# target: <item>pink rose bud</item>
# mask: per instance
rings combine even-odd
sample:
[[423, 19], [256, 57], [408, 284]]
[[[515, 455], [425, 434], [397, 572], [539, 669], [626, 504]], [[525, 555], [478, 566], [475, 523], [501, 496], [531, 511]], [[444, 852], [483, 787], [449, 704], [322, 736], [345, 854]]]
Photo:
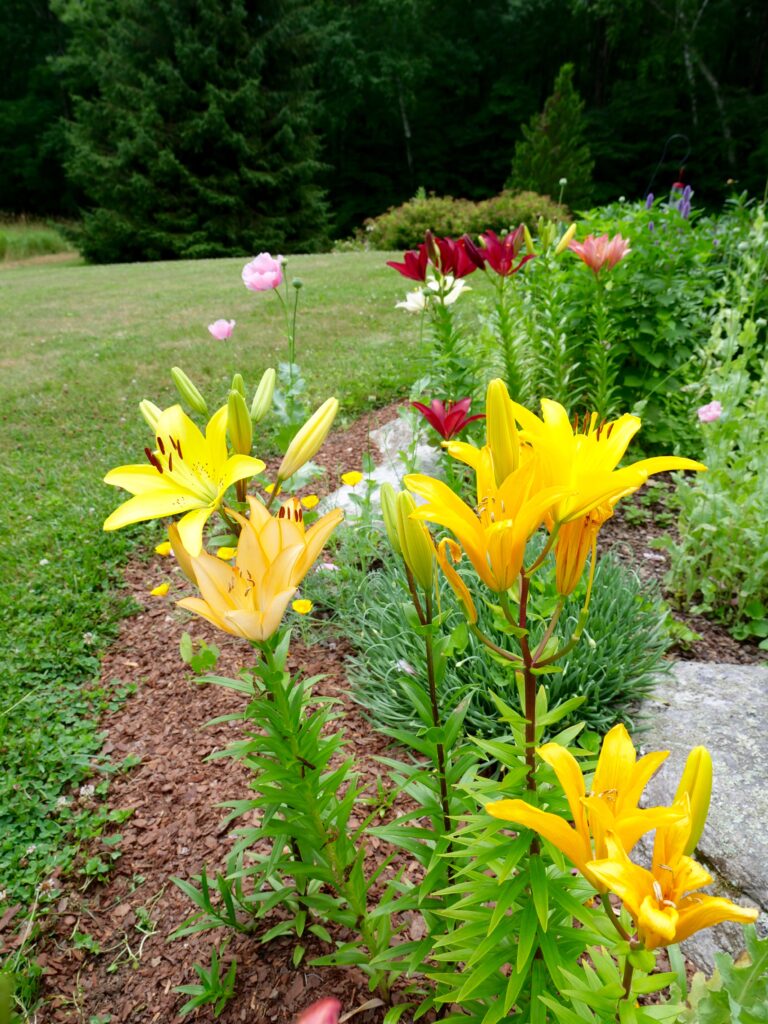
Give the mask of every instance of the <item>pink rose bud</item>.
[[282, 266], [283, 260], [282, 255], [275, 258], [268, 253], [261, 253], [244, 267], [242, 273], [242, 279], [247, 289], [254, 291], [268, 291], [276, 288], [281, 284], [283, 276]]
[[209, 325], [208, 329], [211, 335], [216, 339], [222, 341], [228, 339], [232, 336], [233, 330], [236, 324], [236, 320], [229, 320], [219, 319]]
[[314, 1003], [301, 1013], [297, 1019], [296, 1024], [337, 1024], [341, 1010], [341, 1004], [338, 999], [331, 997], [327, 997]]
[[700, 422], [705, 423], [717, 421], [721, 416], [723, 411], [721, 403], [715, 400], [708, 404], [702, 406], [697, 409], [697, 414]]

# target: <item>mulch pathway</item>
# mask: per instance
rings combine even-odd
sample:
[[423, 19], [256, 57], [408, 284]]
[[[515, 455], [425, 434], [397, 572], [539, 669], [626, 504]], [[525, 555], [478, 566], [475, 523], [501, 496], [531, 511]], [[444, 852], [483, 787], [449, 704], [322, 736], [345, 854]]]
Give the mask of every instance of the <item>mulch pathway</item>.
[[[211, 946], [229, 938], [222, 960], [237, 959], [237, 994], [218, 1019], [223, 1023], [288, 1024], [310, 1003], [324, 996], [335, 996], [351, 1011], [371, 998], [364, 975], [354, 968], [309, 967], [308, 961], [331, 950], [322, 940], [311, 938], [303, 965], [292, 967], [293, 940], [281, 937], [263, 946], [256, 937], [209, 932], [170, 942], [167, 937], [193, 912], [188, 898], [169, 880], [172, 875], [188, 879], [207, 866], [209, 874], [222, 867], [234, 842], [219, 803], [247, 795], [249, 776], [240, 763], [226, 758], [205, 760], [239, 736], [240, 723], [223, 723], [205, 729], [208, 720], [240, 709], [243, 697], [221, 687], [199, 685], [179, 657], [179, 639], [185, 628], [222, 650], [216, 674], [234, 674], [250, 652], [246, 645], [177, 610], [171, 600], [149, 598], [148, 589], [180, 570], [157, 558], [148, 565], [135, 560], [126, 571], [126, 584], [142, 606], [142, 612], [123, 622], [118, 640], [103, 659], [103, 681], [135, 682], [138, 688], [122, 708], [104, 718], [105, 750], [116, 765], [131, 755], [141, 757], [138, 766], [114, 776], [109, 790], [109, 807], [133, 810], [132, 816], [111, 831], [121, 833], [120, 856], [108, 881], [83, 888], [82, 878], [66, 878], [55, 914], [46, 919], [39, 961], [44, 968], [43, 1005], [35, 1017], [39, 1024], [130, 1024], [179, 1021], [178, 1010], [187, 997], [174, 992], [175, 986], [195, 982], [194, 963], [209, 964]], [[348, 748], [360, 765], [363, 780], [373, 791], [382, 774], [374, 758], [383, 752], [388, 742], [371, 728], [349, 696], [345, 675], [346, 643], [329, 632], [310, 646], [293, 644], [291, 666], [308, 674], [323, 673], [318, 692], [341, 700]], [[320, 495], [337, 487], [340, 473], [360, 467], [361, 454], [370, 447], [369, 432], [393, 417], [394, 406], [367, 416], [329, 438], [320, 460], [329, 474], [312, 489]], [[605, 547], [631, 551], [645, 578], [661, 578], [665, 556], [650, 547], [653, 525], [630, 525], [618, 514], [605, 528]], [[690, 623], [703, 637], [687, 655], [704, 660], [756, 661], [763, 653], [738, 643], [709, 623]], [[97, 956], [72, 946], [74, 931], [93, 936], [102, 951]], [[355, 1019], [363, 1024], [382, 1020], [381, 1008], [362, 1010]], [[200, 1022], [214, 1020], [210, 1006], [188, 1018]], [[407, 857], [393, 865], [417, 870]], [[417, 938], [420, 921], [412, 921], [410, 937]]]

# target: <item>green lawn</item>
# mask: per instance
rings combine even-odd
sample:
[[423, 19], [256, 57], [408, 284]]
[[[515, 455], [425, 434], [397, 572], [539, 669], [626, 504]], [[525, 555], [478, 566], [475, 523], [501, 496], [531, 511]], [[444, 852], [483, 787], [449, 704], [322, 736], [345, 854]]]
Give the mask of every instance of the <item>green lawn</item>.
[[[94, 718], [115, 695], [82, 687], [98, 677], [99, 655], [124, 610], [119, 600], [120, 569], [142, 528], [104, 535], [100, 525], [123, 494], [102, 484], [105, 471], [118, 464], [141, 461], [148, 431], [136, 408], [143, 397], [163, 406], [177, 400], [168, 372], [173, 364], [182, 366], [208, 396], [211, 405], [224, 398], [234, 369], [242, 371], [250, 391], [266, 367], [285, 357], [282, 314], [274, 295], [249, 293], [240, 282], [243, 259], [209, 261], [92, 267], [58, 263], [0, 267], [0, 301], [4, 327], [0, 348], [0, 404], [3, 438], [0, 480], [4, 497], [0, 573], [0, 890], [8, 901], [28, 901], [37, 882], [73, 852], [62, 845], [56, 798], [82, 777], [99, 745]], [[346, 417], [404, 393], [414, 376], [418, 322], [393, 306], [409, 284], [387, 267], [382, 252], [292, 257], [288, 274], [303, 279], [297, 352], [314, 404], [335, 393]], [[221, 316], [238, 322], [231, 342], [217, 342], [208, 335], [207, 324]]]

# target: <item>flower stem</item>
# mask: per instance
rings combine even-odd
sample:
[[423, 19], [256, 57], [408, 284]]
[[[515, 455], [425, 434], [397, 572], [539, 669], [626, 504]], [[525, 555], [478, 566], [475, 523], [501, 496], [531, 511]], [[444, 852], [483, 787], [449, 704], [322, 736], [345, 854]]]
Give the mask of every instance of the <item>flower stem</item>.
[[[530, 650], [527, 633], [525, 631], [520, 638], [520, 644], [523, 661], [524, 690], [525, 742], [525, 757], [527, 768], [526, 788], [532, 792], [536, 792], [535, 765], [536, 699], [536, 680], [533, 672], [534, 660]], [[529, 594], [529, 578], [521, 573], [519, 625], [520, 630], [527, 631], [527, 606]], [[538, 841], [534, 840], [535, 846], [538, 853]]]
[[[444, 834], [449, 834], [451, 829], [450, 822], [450, 810], [447, 787], [445, 750], [442, 742], [437, 742], [436, 748], [438, 775]], [[437, 730], [441, 726], [436, 687], [432, 634], [430, 630], [425, 637], [427, 676], [428, 680], [433, 720], [433, 724]], [[433, 621], [432, 604], [432, 594], [427, 592], [425, 596], [425, 616], [427, 625], [431, 626]]]
[[614, 911], [607, 893], [602, 893], [600, 897], [602, 905], [609, 919], [621, 937], [625, 941], [630, 941], [630, 935], [622, 925], [620, 920]]

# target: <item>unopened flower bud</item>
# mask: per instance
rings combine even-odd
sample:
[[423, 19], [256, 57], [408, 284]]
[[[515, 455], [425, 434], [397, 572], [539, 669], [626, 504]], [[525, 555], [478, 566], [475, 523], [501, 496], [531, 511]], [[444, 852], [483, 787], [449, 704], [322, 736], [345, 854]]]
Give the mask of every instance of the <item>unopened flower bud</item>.
[[435, 551], [430, 532], [423, 521], [409, 518], [416, 507], [415, 502], [411, 494], [407, 492], [401, 492], [396, 496], [397, 532], [403, 559], [410, 570], [416, 582], [425, 590], [431, 590], [433, 584]]
[[285, 454], [278, 470], [278, 478], [283, 482], [287, 480], [315, 455], [323, 443], [329, 432], [338, 410], [339, 404], [337, 398], [329, 398], [310, 418], [299, 430], [291, 442]]
[[186, 374], [178, 367], [173, 367], [171, 371], [171, 376], [174, 383], [181, 398], [195, 411], [203, 415], [207, 415], [208, 411], [207, 403], [201, 393]]
[[157, 434], [157, 423], [162, 411], [159, 407], [149, 400], [142, 400], [139, 405], [139, 409], [143, 417], [154, 434]]
[[303, 283], [302, 279], [298, 278], [292, 278], [291, 284], [295, 289], [299, 290], [303, 287]]
[[696, 746], [689, 754], [675, 797], [676, 801], [681, 800], [686, 793], [690, 799], [691, 822], [691, 831], [684, 851], [687, 856], [691, 854], [701, 838], [710, 805], [712, 786], [712, 760], [708, 750], [703, 746]]
[[558, 243], [555, 250], [555, 254], [559, 255], [566, 250], [569, 244], [575, 236], [577, 228], [577, 226], [574, 222], [566, 231]]
[[496, 483], [499, 487], [509, 475], [518, 468], [519, 462], [520, 447], [511, 400], [503, 380], [496, 378], [489, 383], [486, 396], [486, 421], [487, 443], [491, 450]]
[[382, 514], [386, 532], [391, 546], [396, 554], [402, 556], [402, 552], [397, 529], [397, 493], [391, 484], [385, 482], [380, 489], [380, 499]]
[[246, 392], [244, 380], [240, 373], [235, 373], [232, 379], [231, 390], [237, 390], [242, 396], [244, 400], [246, 396]]
[[250, 412], [251, 419], [254, 425], [260, 423], [271, 410], [276, 380], [276, 371], [272, 368], [268, 368], [262, 376], [261, 380], [255, 393]]
[[530, 255], [535, 256], [536, 254], [533, 239], [527, 225], [523, 225], [523, 232], [526, 248], [526, 252]]
[[234, 389], [230, 391], [228, 401], [227, 428], [234, 450], [238, 453], [250, 456], [252, 445], [252, 425], [251, 418], [241, 391]]

